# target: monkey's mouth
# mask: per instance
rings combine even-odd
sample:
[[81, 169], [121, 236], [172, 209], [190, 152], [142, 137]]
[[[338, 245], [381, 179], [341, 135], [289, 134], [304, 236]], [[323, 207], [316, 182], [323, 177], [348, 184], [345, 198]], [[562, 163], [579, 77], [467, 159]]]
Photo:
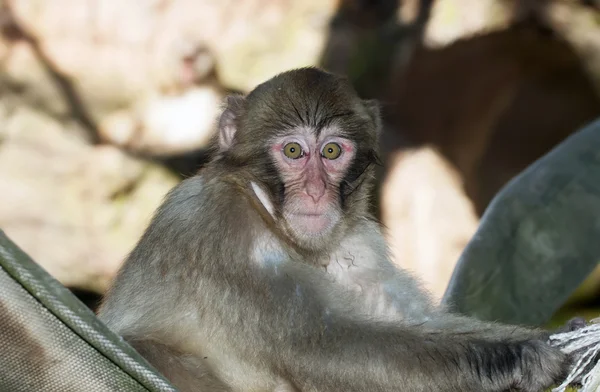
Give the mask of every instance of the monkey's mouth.
[[290, 223], [294, 226], [297, 233], [301, 235], [314, 236], [328, 231], [333, 227], [334, 221], [334, 217], [327, 213], [295, 213], [290, 215]]
[[327, 214], [323, 213], [298, 213], [294, 214], [294, 219], [298, 219], [315, 220], [315, 221], [322, 220], [329, 220], [329, 218]]

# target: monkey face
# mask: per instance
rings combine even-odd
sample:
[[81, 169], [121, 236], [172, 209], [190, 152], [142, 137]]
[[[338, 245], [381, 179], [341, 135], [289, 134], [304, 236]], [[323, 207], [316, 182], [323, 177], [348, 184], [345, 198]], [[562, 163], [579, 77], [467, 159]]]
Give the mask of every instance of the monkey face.
[[233, 96], [228, 98], [227, 105], [219, 121], [218, 163], [229, 170], [248, 173], [254, 194], [284, 232], [298, 245], [312, 251], [321, 251], [335, 243], [346, 227], [352, 225], [352, 219], [359, 219], [367, 214], [368, 193], [372, 178], [372, 166], [377, 155], [377, 142], [380, 126], [378, 105], [371, 101], [361, 100], [346, 79], [311, 68], [307, 68], [283, 73], [260, 85], [245, 97]]
[[341, 218], [342, 214], [341, 201], [339, 192], [340, 184], [354, 159], [356, 147], [353, 141], [342, 136], [337, 127], [333, 126], [322, 129], [319, 133], [308, 127], [300, 127], [276, 138], [271, 143], [269, 152], [277, 168], [284, 186], [284, 195], [280, 211], [290, 234], [298, 241], [313, 243], [323, 237], [328, 236]]

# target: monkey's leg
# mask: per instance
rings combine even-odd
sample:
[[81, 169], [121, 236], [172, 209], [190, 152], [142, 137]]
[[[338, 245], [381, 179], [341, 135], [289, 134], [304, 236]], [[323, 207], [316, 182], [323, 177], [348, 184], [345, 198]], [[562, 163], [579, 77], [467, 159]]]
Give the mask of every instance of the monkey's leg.
[[180, 353], [164, 344], [150, 340], [132, 340], [126, 339], [130, 345], [136, 349], [142, 356], [172, 383], [180, 392], [230, 392], [231, 390], [217, 378], [203, 359], [189, 354]]

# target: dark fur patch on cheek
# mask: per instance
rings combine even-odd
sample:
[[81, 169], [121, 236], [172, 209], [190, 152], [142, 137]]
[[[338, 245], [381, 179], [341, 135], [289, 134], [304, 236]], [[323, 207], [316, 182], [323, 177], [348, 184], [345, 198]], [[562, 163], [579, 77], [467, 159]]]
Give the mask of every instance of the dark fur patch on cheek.
[[346, 182], [342, 181], [339, 188], [340, 188], [339, 192], [339, 202], [342, 209], [343, 210], [347, 209], [346, 208], [347, 195], [349, 194], [348, 190], [348, 186]]
[[361, 179], [372, 164], [378, 164], [378, 159], [376, 153], [372, 150], [366, 150], [358, 153], [349, 169], [339, 185], [340, 204], [344, 210], [346, 207], [348, 197], [359, 188], [364, 178]]
[[271, 157], [264, 165], [265, 169], [265, 176], [268, 180], [267, 185], [268, 183], [269, 190], [274, 200], [273, 201], [277, 210], [281, 211], [285, 198], [285, 186], [284, 182], [277, 165]]
[[341, 208], [345, 210], [347, 206], [348, 197], [356, 190], [355, 180], [356, 181], [358, 177], [355, 173], [350, 174], [350, 173], [342, 179], [339, 185], [339, 200]]
[[285, 187], [284, 182], [280, 180], [276, 185], [276, 190], [277, 204], [280, 208], [283, 206], [285, 197]]

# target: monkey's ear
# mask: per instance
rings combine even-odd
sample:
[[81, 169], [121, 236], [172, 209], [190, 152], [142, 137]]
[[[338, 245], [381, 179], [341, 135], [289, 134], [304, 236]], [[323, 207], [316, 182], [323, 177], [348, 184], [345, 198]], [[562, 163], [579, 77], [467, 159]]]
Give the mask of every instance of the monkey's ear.
[[244, 97], [240, 95], [231, 95], [226, 98], [226, 107], [220, 117], [218, 126], [219, 128], [218, 143], [219, 149], [221, 152], [229, 150], [234, 143], [236, 131], [237, 131], [237, 124], [236, 120], [240, 116], [244, 99]]
[[377, 100], [371, 99], [369, 100], [364, 100], [362, 101], [370, 117], [375, 125], [378, 136], [381, 132], [382, 127], [381, 116], [381, 108], [380, 104]]

